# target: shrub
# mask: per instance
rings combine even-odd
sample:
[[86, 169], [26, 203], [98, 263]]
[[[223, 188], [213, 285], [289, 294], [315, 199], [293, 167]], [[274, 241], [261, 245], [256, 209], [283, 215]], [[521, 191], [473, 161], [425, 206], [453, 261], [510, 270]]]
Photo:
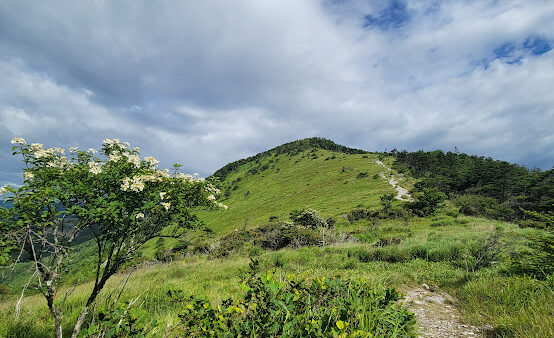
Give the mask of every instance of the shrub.
[[417, 195], [417, 200], [413, 202], [408, 203], [408, 208], [415, 214], [419, 216], [427, 216], [433, 214], [437, 210], [439, 206], [446, 198], [445, 194], [435, 189], [423, 189], [423, 191]]
[[300, 214], [296, 215], [291, 214], [291, 218], [295, 224], [303, 226], [308, 228], [313, 229], [320, 227], [330, 227], [327, 223], [316, 210], [312, 209], [308, 209], [301, 212]]
[[415, 337], [414, 316], [403, 307], [396, 304], [400, 297], [396, 290], [372, 286], [363, 280], [350, 280], [318, 278], [312, 281], [298, 280], [290, 276], [283, 280], [270, 272], [258, 276], [252, 276], [244, 282], [243, 292], [237, 299], [227, 299], [217, 306], [213, 306], [206, 298], [200, 297], [183, 298], [180, 293], [169, 292], [174, 301], [184, 305], [176, 331], [179, 336], [226, 336], [301, 337], [305, 336], [314, 337], [345, 336], [359, 337], [376, 336], [394, 336]]
[[282, 224], [270, 224], [263, 227], [257, 228], [254, 240], [254, 244], [266, 249], [277, 250], [286, 247], [297, 247], [313, 245], [319, 245], [322, 243], [322, 239], [319, 233], [310, 228], [300, 227], [292, 225]]
[[357, 176], [358, 179], [364, 178], [368, 177], [368, 173], [366, 172], [360, 172]]
[[358, 220], [363, 219], [375, 219], [379, 217], [379, 213], [377, 211], [373, 211], [366, 209], [360, 208], [358, 208], [351, 211], [347, 214], [347, 218], [350, 223], [353, 223]]
[[509, 263], [508, 272], [523, 275], [528, 275], [538, 279], [544, 279], [549, 275], [554, 274], [554, 233], [545, 231], [539, 231], [536, 233], [528, 236], [529, 242], [527, 248], [511, 253]]

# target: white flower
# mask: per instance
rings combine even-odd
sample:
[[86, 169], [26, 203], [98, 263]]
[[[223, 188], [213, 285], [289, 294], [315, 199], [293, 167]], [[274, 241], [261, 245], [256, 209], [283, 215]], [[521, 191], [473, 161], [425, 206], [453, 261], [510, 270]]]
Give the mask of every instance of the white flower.
[[134, 147], [132, 150], [135, 152], [140, 152], [141, 149], [138, 147]]
[[169, 210], [171, 205], [170, 203], [162, 202], [161, 204], [166, 210], [167, 211]]
[[103, 141], [104, 144], [112, 145], [113, 143], [113, 141], [111, 139], [107, 138], [106, 137]]
[[120, 139], [118, 138], [116, 138], [112, 140], [113, 144], [120, 144]]
[[127, 177], [123, 179], [123, 184], [121, 186], [121, 190], [126, 191], [130, 188], [130, 180], [131, 182], [130, 178]]
[[37, 151], [34, 154], [35, 157], [38, 158], [47, 157], [49, 154], [49, 152], [45, 150], [41, 149]]
[[127, 158], [128, 163], [130, 163], [134, 164], [137, 168], [140, 167], [140, 159], [138, 155], [129, 155], [128, 160]]
[[96, 175], [101, 173], [102, 171], [102, 169], [99, 163], [93, 162], [88, 162], [89, 169], [89, 173], [90, 172]]
[[144, 219], [145, 215], [143, 213], [139, 213], [135, 215], [135, 219], [137, 220]]
[[24, 178], [27, 179], [32, 180], [34, 178], [34, 174], [30, 172], [26, 172], [24, 175]]
[[185, 181], [194, 181], [194, 180], [193, 176], [189, 174], [177, 173], [176, 178], [183, 179]]
[[160, 192], [159, 195], [161, 200], [163, 200], [165, 196], [167, 193], [165, 192]]
[[26, 142], [23, 138], [19, 137], [15, 137], [11, 140], [11, 144], [22, 144], [20, 145], [26, 144]]
[[47, 165], [49, 167], [58, 167], [58, 165], [56, 163], [52, 162], [48, 162]]
[[6, 194], [5, 193], [9, 190], [7, 189], [8, 187], [9, 186], [5, 185], [1, 187], [0, 190], [0, 195]]
[[154, 166], [158, 165], [160, 162], [155, 159], [154, 157], [150, 156], [146, 157], [144, 159], [149, 165]]
[[157, 172], [161, 177], [168, 178], [170, 177], [169, 171], [168, 169], [164, 169], [162, 170], [158, 170]]
[[70, 147], [69, 150], [70, 152], [74, 153], [78, 151], [78, 147]]
[[216, 197], [214, 195], [210, 195], [206, 198], [211, 201], [215, 201]]
[[109, 155], [109, 161], [116, 162], [120, 160], [121, 158], [121, 157], [118, 152], [114, 152], [114, 153]]
[[226, 209], [224, 210], [228, 209], [228, 206], [221, 203], [216, 204], [221, 208]]
[[134, 176], [132, 182], [129, 188], [135, 192], [143, 191], [143, 190], [145, 186], [144, 182], [142, 181], [142, 177], [140, 176]]
[[63, 154], [65, 153], [65, 149], [61, 148], [54, 148], [55, 152], [60, 153], [58, 154]]
[[198, 173], [193, 173], [193, 175], [196, 179], [199, 175]]
[[32, 144], [31, 145], [31, 150], [36, 152], [37, 151], [42, 149], [43, 148], [43, 144], [39, 143], [34, 143]]
[[206, 180], [203, 178], [198, 178], [197, 181], [199, 182], [203, 182]]
[[93, 153], [97, 153], [97, 150], [93, 148], [89, 148], [88, 151], [88, 152]]

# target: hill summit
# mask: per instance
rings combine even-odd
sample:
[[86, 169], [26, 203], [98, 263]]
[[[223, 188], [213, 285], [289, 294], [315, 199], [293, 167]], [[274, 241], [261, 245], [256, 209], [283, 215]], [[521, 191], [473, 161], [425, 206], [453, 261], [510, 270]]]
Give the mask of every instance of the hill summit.
[[351, 148], [337, 144], [329, 139], [317, 137], [312, 137], [298, 140], [286, 143], [266, 151], [257, 154], [253, 156], [230, 163], [215, 172], [213, 176], [222, 180], [225, 179], [228, 174], [242, 165], [269, 156], [277, 156], [282, 154], [295, 155], [300, 153], [309, 149], [321, 149], [348, 154], [363, 154], [367, 152], [359, 149]]

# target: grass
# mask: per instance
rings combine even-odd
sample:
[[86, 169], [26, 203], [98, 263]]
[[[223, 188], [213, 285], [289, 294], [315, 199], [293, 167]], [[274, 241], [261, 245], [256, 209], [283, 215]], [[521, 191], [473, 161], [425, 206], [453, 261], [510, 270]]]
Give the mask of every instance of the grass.
[[[383, 168], [374, 163], [378, 156], [373, 154], [359, 155], [350, 155], [321, 149], [314, 152], [306, 152], [293, 156], [285, 154], [263, 158], [259, 163], [254, 162], [246, 163], [230, 174], [222, 183], [225, 188], [229, 188], [231, 195], [221, 202], [230, 206], [229, 210], [220, 210], [212, 212], [202, 212], [198, 215], [205, 221], [206, 225], [218, 234], [226, 234], [236, 229], [256, 227], [268, 222], [271, 216], [275, 216], [280, 220], [287, 220], [291, 211], [297, 209], [312, 208], [320, 212], [323, 216], [338, 218], [359, 205], [369, 208], [378, 207], [380, 195], [394, 193], [394, 189], [381, 178], [373, 179], [374, 174], [381, 172]], [[367, 173], [368, 177], [356, 178], [362, 172]], [[264, 171], [260, 169], [268, 166]]]
[[[349, 155], [320, 149], [291, 156], [283, 154], [244, 164], [228, 175], [222, 183], [223, 190], [229, 188], [228, 198], [223, 201], [230, 209], [198, 214], [213, 231], [211, 242], [238, 229], [258, 227], [268, 223], [271, 215], [279, 221], [287, 220], [292, 209], [315, 208], [325, 217], [333, 217], [337, 220], [335, 232], [343, 234], [346, 241], [325, 247], [310, 247], [265, 251], [248, 244], [229, 257], [213, 259], [198, 254], [165, 264], [144, 265], [132, 274], [122, 295], [122, 303], [140, 297], [142, 305], [151, 316], [166, 324], [175, 323], [180, 308], [167, 300], [168, 289], [183, 289], [187, 295], [205, 295], [215, 304], [239, 292], [241, 277], [248, 269], [250, 253], [258, 252], [262, 271], [275, 269], [277, 275], [295, 274], [306, 279], [342, 277], [367, 280], [374, 284], [403, 290], [423, 284], [434, 285], [458, 298], [460, 309], [468, 323], [494, 326], [493, 334], [500, 336], [545, 337], [554, 335], [554, 300], [552, 278], [545, 281], [505, 274], [505, 265], [510, 253], [526, 245], [526, 236], [540, 230], [519, 228], [513, 224], [480, 218], [461, 216], [450, 203], [430, 217], [420, 218], [370, 220], [362, 219], [350, 224], [344, 215], [356, 207], [378, 208], [380, 195], [394, 193], [392, 187], [380, 177], [372, 178], [383, 169], [373, 162], [379, 157], [373, 154]], [[12, 290], [0, 304], [0, 336], [52, 337], [53, 324], [42, 296], [30, 293], [23, 301], [20, 319], [16, 321], [13, 316], [16, 292], [21, 289], [28, 266], [23, 265], [4, 282]], [[62, 298], [71, 285], [78, 284], [65, 305], [64, 327], [67, 334], [90, 290], [88, 266], [92, 249], [85, 244], [72, 256], [73, 264], [57, 299]], [[100, 297], [99, 303], [127, 277], [122, 272], [111, 279]], [[153, 257], [158, 247], [153, 240], [144, 251], [144, 257]], [[408, 188], [413, 185], [413, 180], [407, 178], [400, 184]], [[164, 246], [177, 243], [166, 239]], [[390, 158], [383, 161], [390, 167]], [[487, 250], [497, 254], [488, 256]]]

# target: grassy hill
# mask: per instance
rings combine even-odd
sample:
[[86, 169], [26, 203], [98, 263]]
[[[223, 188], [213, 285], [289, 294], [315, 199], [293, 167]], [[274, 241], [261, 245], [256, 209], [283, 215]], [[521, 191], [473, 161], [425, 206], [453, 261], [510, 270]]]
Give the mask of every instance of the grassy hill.
[[[313, 138], [293, 142], [227, 165], [214, 173], [222, 191], [221, 202], [229, 206], [228, 210], [198, 211], [198, 215], [212, 231], [209, 237], [189, 237], [184, 251], [170, 253], [165, 263], [151, 261], [143, 265], [125, 282], [127, 275], [123, 272], [110, 280], [100, 299], [101, 305], [116, 290], [127, 283], [120, 301], [125, 305], [139, 297], [142, 309], [165, 325], [174, 325], [184, 307], [168, 299], [167, 290], [182, 289], [185, 295], [202, 295], [215, 304], [229, 297], [234, 297], [244, 290], [241, 281], [249, 267], [251, 257], [258, 261], [260, 272], [273, 271], [280, 280], [285, 280], [289, 274], [316, 281], [324, 277], [367, 281], [376, 288], [391, 287], [406, 292], [420, 289], [423, 283], [455, 297], [454, 304], [461, 314], [460, 323], [485, 326], [491, 336], [554, 336], [554, 287], [552, 275], [530, 277], [512, 269], [520, 254], [532, 252], [537, 239], [549, 235], [546, 230], [519, 226], [505, 221], [464, 215], [452, 200], [445, 200], [427, 217], [417, 217], [407, 212], [385, 212], [381, 197], [396, 193], [387, 180], [392, 175], [402, 187], [410, 189], [422, 181], [376, 164], [377, 159], [393, 168], [394, 157], [344, 147], [324, 139]], [[4, 292], [5, 299], [0, 305], [0, 336], [51, 336], [53, 324], [41, 295], [30, 295], [23, 301], [22, 312], [27, 315], [15, 321], [12, 314], [16, 295], [25, 279], [12, 278], [6, 287], [16, 292]], [[74, 322], [89, 287], [86, 262], [94, 247], [84, 244], [74, 254], [70, 278], [65, 279], [61, 295], [75, 287], [67, 302], [64, 324], [67, 328]], [[335, 218], [333, 227], [312, 229], [287, 225], [293, 210], [316, 209], [324, 219]], [[153, 240], [145, 249], [143, 260], [149, 260], [161, 251], [164, 259], [167, 249], [181, 243], [168, 239]], [[305, 236], [316, 241], [274, 246], [268, 240], [278, 240], [280, 236]], [[409, 210], [407, 202], [392, 201], [391, 211]]]
[[[199, 214], [208, 227], [220, 234], [226, 234], [236, 229], [256, 227], [267, 223], [272, 216], [278, 220], [288, 220], [290, 212], [294, 210], [311, 208], [320, 212], [323, 216], [338, 218], [357, 207], [374, 208], [379, 206], [380, 196], [393, 193], [395, 191], [388, 182], [379, 177], [384, 168], [374, 163], [378, 159], [378, 155], [336, 145], [330, 141], [323, 144], [327, 147], [320, 147], [316, 139], [307, 139], [286, 144], [250, 158], [233, 163], [217, 171], [213, 176], [219, 178], [223, 192], [221, 202], [229, 206], [229, 210], [220, 210], [212, 212], [203, 212]], [[400, 182], [410, 187], [411, 183], [405, 180]]]

